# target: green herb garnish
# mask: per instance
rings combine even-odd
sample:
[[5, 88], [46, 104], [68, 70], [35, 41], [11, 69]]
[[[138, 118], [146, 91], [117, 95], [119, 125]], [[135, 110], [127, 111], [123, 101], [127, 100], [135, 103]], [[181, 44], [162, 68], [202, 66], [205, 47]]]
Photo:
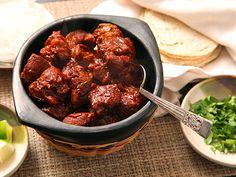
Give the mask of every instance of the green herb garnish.
[[212, 121], [213, 125], [211, 133], [207, 139], [205, 139], [205, 143], [212, 146], [212, 148], [211, 148], [214, 152], [217, 150], [221, 152], [228, 153], [236, 153], [236, 96], [230, 96], [222, 100], [219, 100], [212, 96], [209, 96], [204, 99], [196, 102], [192, 104], [190, 102], [190, 111], [203, 117]]

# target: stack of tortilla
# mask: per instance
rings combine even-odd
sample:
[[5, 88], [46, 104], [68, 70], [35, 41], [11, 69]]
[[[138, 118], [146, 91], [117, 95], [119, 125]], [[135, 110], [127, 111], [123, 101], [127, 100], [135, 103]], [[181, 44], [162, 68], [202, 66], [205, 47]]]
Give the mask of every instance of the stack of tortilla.
[[172, 17], [146, 9], [145, 9], [141, 17], [141, 19], [145, 21], [150, 27], [155, 37], [158, 44], [161, 55], [161, 59], [163, 62], [178, 65], [184, 65], [195, 66], [200, 67], [205, 65], [218, 57], [222, 49], [221, 45], [220, 45], [211, 39], [196, 31], [180, 21]]

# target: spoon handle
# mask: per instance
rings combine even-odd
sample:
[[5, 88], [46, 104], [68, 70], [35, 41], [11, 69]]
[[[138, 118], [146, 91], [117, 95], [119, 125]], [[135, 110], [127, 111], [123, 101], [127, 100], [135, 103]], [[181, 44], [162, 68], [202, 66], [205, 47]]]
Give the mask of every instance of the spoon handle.
[[141, 87], [140, 89], [140, 93], [157, 105], [158, 105], [164, 109], [182, 122], [196, 132], [201, 136], [205, 138], [206, 138], [209, 136], [212, 125], [213, 124], [209, 121], [193, 113], [183, 109], [182, 108], [167, 101], [159, 97], [152, 94]]

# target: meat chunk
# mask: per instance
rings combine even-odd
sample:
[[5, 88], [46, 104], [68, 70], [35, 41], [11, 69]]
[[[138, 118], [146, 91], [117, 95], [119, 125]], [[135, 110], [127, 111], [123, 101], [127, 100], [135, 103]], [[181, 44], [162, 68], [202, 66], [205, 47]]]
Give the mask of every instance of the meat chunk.
[[62, 71], [63, 77], [65, 80], [70, 82], [72, 78], [76, 77], [80, 77], [79, 76], [80, 71], [84, 69], [84, 67], [83, 67], [76, 62], [75, 60], [72, 60], [66, 64], [63, 68]]
[[92, 63], [95, 58], [96, 58], [96, 54], [94, 50], [92, 49], [91, 49], [85, 45], [81, 44], [76, 45], [73, 49], [72, 47], [71, 53], [71, 57], [76, 60], [79, 64], [85, 67], [86, 67], [91, 63]]
[[46, 69], [36, 81], [32, 82], [29, 86], [29, 95], [33, 97], [40, 101], [41, 101], [50, 105], [55, 105], [63, 103], [63, 102], [65, 99], [69, 90], [69, 88], [68, 86], [63, 79], [62, 74], [59, 69], [56, 68], [52, 66], [50, 68]]
[[48, 107], [42, 108], [43, 111], [55, 118], [61, 121], [63, 120], [66, 115], [68, 115], [69, 111], [70, 113], [70, 109], [69, 105], [65, 104], [61, 104], [61, 105], [50, 106]]
[[112, 82], [112, 80], [109, 69], [106, 64], [105, 64], [101, 65], [101, 66], [94, 69], [93, 71], [93, 75], [96, 80], [97, 81], [101, 84], [103, 85], [107, 84], [111, 84]]
[[61, 31], [53, 31], [52, 33], [47, 39], [44, 44], [45, 46], [50, 45], [52, 44], [54, 40], [59, 40], [66, 41], [65, 38], [61, 33]]
[[117, 84], [109, 84], [111, 85], [95, 86], [97, 87], [90, 92], [88, 97], [89, 97], [91, 108], [95, 111], [98, 116], [101, 116], [105, 114], [109, 114], [111, 111], [119, 106], [121, 97], [121, 92]]
[[98, 52], [102, 58], [103, 58], [107, 61], [122, 62], [131, 62], [134, 60], [135, 54], [135, 50], [134, 46], [132, 42], [129, 38], [117, 37], [111, 37], [104, 39], [101, 43], [97, 45], [98, 49]]
[[24, 68], [24, 69], [21, 74], [21, 78], [23, 82], [27, 85], [28, 85], [34, 81], [41, 75], [43, 71], [50, 67], [50, 63], [46, 60], [40, 56], [36, 54], [33, 53], [29, 58], [27, 63]]
[[139, 92], [139, 89], [135, 87], [131, 86], [129, 87], [125, 87], [125, 92], [122, 92], [121, 98], [119, 115], [124, 118], [125, 118], [131, 115], [139, 110], [144, 104], [145, 99], [144, 98]]
[[74, 108], [76, 108], [80, 106], [84, 103], [86, 103], [88, 98], [88, 94], [93, 87], [92, 80], [93, 80], [93, 76], [92, 73], [84, 71], [81, 71], [79, 77], [72, 78], [71, 83], [71, 103]]
[[89, 64], [88, 68], [93, 74], [95, 80], [98, 84], [102, 84], [103, 85], [112, 83], [112, 78], [111, 78], [109, 69], [106, 64], [102, 58], [95, 58], [93, 62]]
[[108, 116], [104, 116], [103, 118], [99, 118], [95, 119], [92, 123], [89, 124], [89, 126], [99, 126], [106, 125], [120, 121], [119, 120], [119, 119], [118, 117], [113, 115], [114, 116], [110, 115], [106, 115]]
[[121, 30], [116, 25], [108, 23], [100, 23], [96, 29], [94, 30], [93, 35], [94, 35], [96, 39], [96, 43], [98, 44], [102, 42], [105, 39], [110, 37], [114, 37], [118, 36], [119, 37], [123, 37], [123, 34]]
[[137, 64], [134, 64], [135, 50], [134, 46], [132, 42], [129, 38], [120, 37], [118, 36], [114, 36], [116, 37], [111, 37], [105, 38], [97, 45], [98, 47], [98, 52], [100, 56], [103, 60], [99, 61], [97, 65], [89, 65], [89, 69], [92, 68], [95, 80], [96, 79], [97, 80], [102, 84], [106, 84], [121, 83], [125, 85], [135, 84], [133, 85], [138, 86], [141, 84], [141, 80], [139, 79], [140, 75], [142, 80], [142, 72]]
[[76, 113], [70, 114], [63, 119], [63, 122], [69, 124], [75, 125], [82, 126], [86, 125], [93, 121], [96, 117], [94, 113], [86, 112], [82, 112], [80, 113]]
[[75, 47], [78, 44], [83, 44], [91, 48], [94, 48], [95, 46], [96, 45], [94, 36], [90, 33], [85, 32], [87, 31], [79, 30], [75, 30], [77, 31], [73, 31], [66, 35], [66, 39], [68, 44], [71, 49]]
[[88, 69], [92, 71], [97, 68], [98, 68], [103, 65], [104, 65], [105, 61], [104, 63], [104, 59], [96, 57], [95, 58], [88, 66]]
[[51, 36], [47, 39], [45, 43], [45, 47], [40, 50], [40, 55], [50, 62], [51, 62], [52, 65], [56, 66], [60, 66], [67, 62], [69, 59], [70, 61], [71, 54], [70, 54], [71, 52], [69, 48], [69, 46], [65, 38], [61, 33], [60, 31], [54, 31]]
[[120, 83], [127, 86], [132, 85], [139, 87], [142, 81], [143, 75], [142, 69], [140, 68], [139, 64], [132, 62], [124, 63], [126, 62], [117, 62], [111, 61], [105, 62], [101, 60], [94, 64], [95, 63], [90, 64], [88, 68], [92, 71], [94, 78], [98, 84], [103, 84], [101, 85]]
[[143, 72], [139, 64], [133, 63], [135, 62], [127, 63], [122, 63], [108, 62], [108, 65], [110, 69], [110, 74], [112, 78], [114, 83], [120, 83], [127, 86], [132, 85], [138, 87], [140, 86], [143, 78]]
[[73, 107], [73, 108], [77, 108], [83, 104], [84, 103], [86, 103], [88, 98], [87, 97], [89, 92], [92, 88], [93, 86], [92, 82], [93, 80], [93, 76], [91, 72], [87, 71], [85, 71], [83, 67], [80, 66], [77, 62], [73, 61], [70, 61], [67, 66], [63, 68], [63, 77], [69, 82], [71, 89], [71, 103]]

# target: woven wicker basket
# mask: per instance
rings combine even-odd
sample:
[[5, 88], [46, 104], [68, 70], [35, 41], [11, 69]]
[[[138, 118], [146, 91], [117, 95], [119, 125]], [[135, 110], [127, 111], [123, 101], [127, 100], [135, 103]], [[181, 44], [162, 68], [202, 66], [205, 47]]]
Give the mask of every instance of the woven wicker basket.
[[138, 136], [141, 131], [142, 130], [152, 121], [153, 117], [152, 115], [149, 120], [138, 130], [130, 136], [127, 138], [118, 142], [108, 143], [110, 144], [94, 145], [83, 145], [67, 142], [56, 139], [39, 131], [37, 131], [38, 134], [46, 140], [47, 140], [47, 142], [58, 150], [72, 156], [80, 156], [91, 157], [97, 155], [107, 155], [120, 150], [127, 144], [133, 140], [134, 138]]

